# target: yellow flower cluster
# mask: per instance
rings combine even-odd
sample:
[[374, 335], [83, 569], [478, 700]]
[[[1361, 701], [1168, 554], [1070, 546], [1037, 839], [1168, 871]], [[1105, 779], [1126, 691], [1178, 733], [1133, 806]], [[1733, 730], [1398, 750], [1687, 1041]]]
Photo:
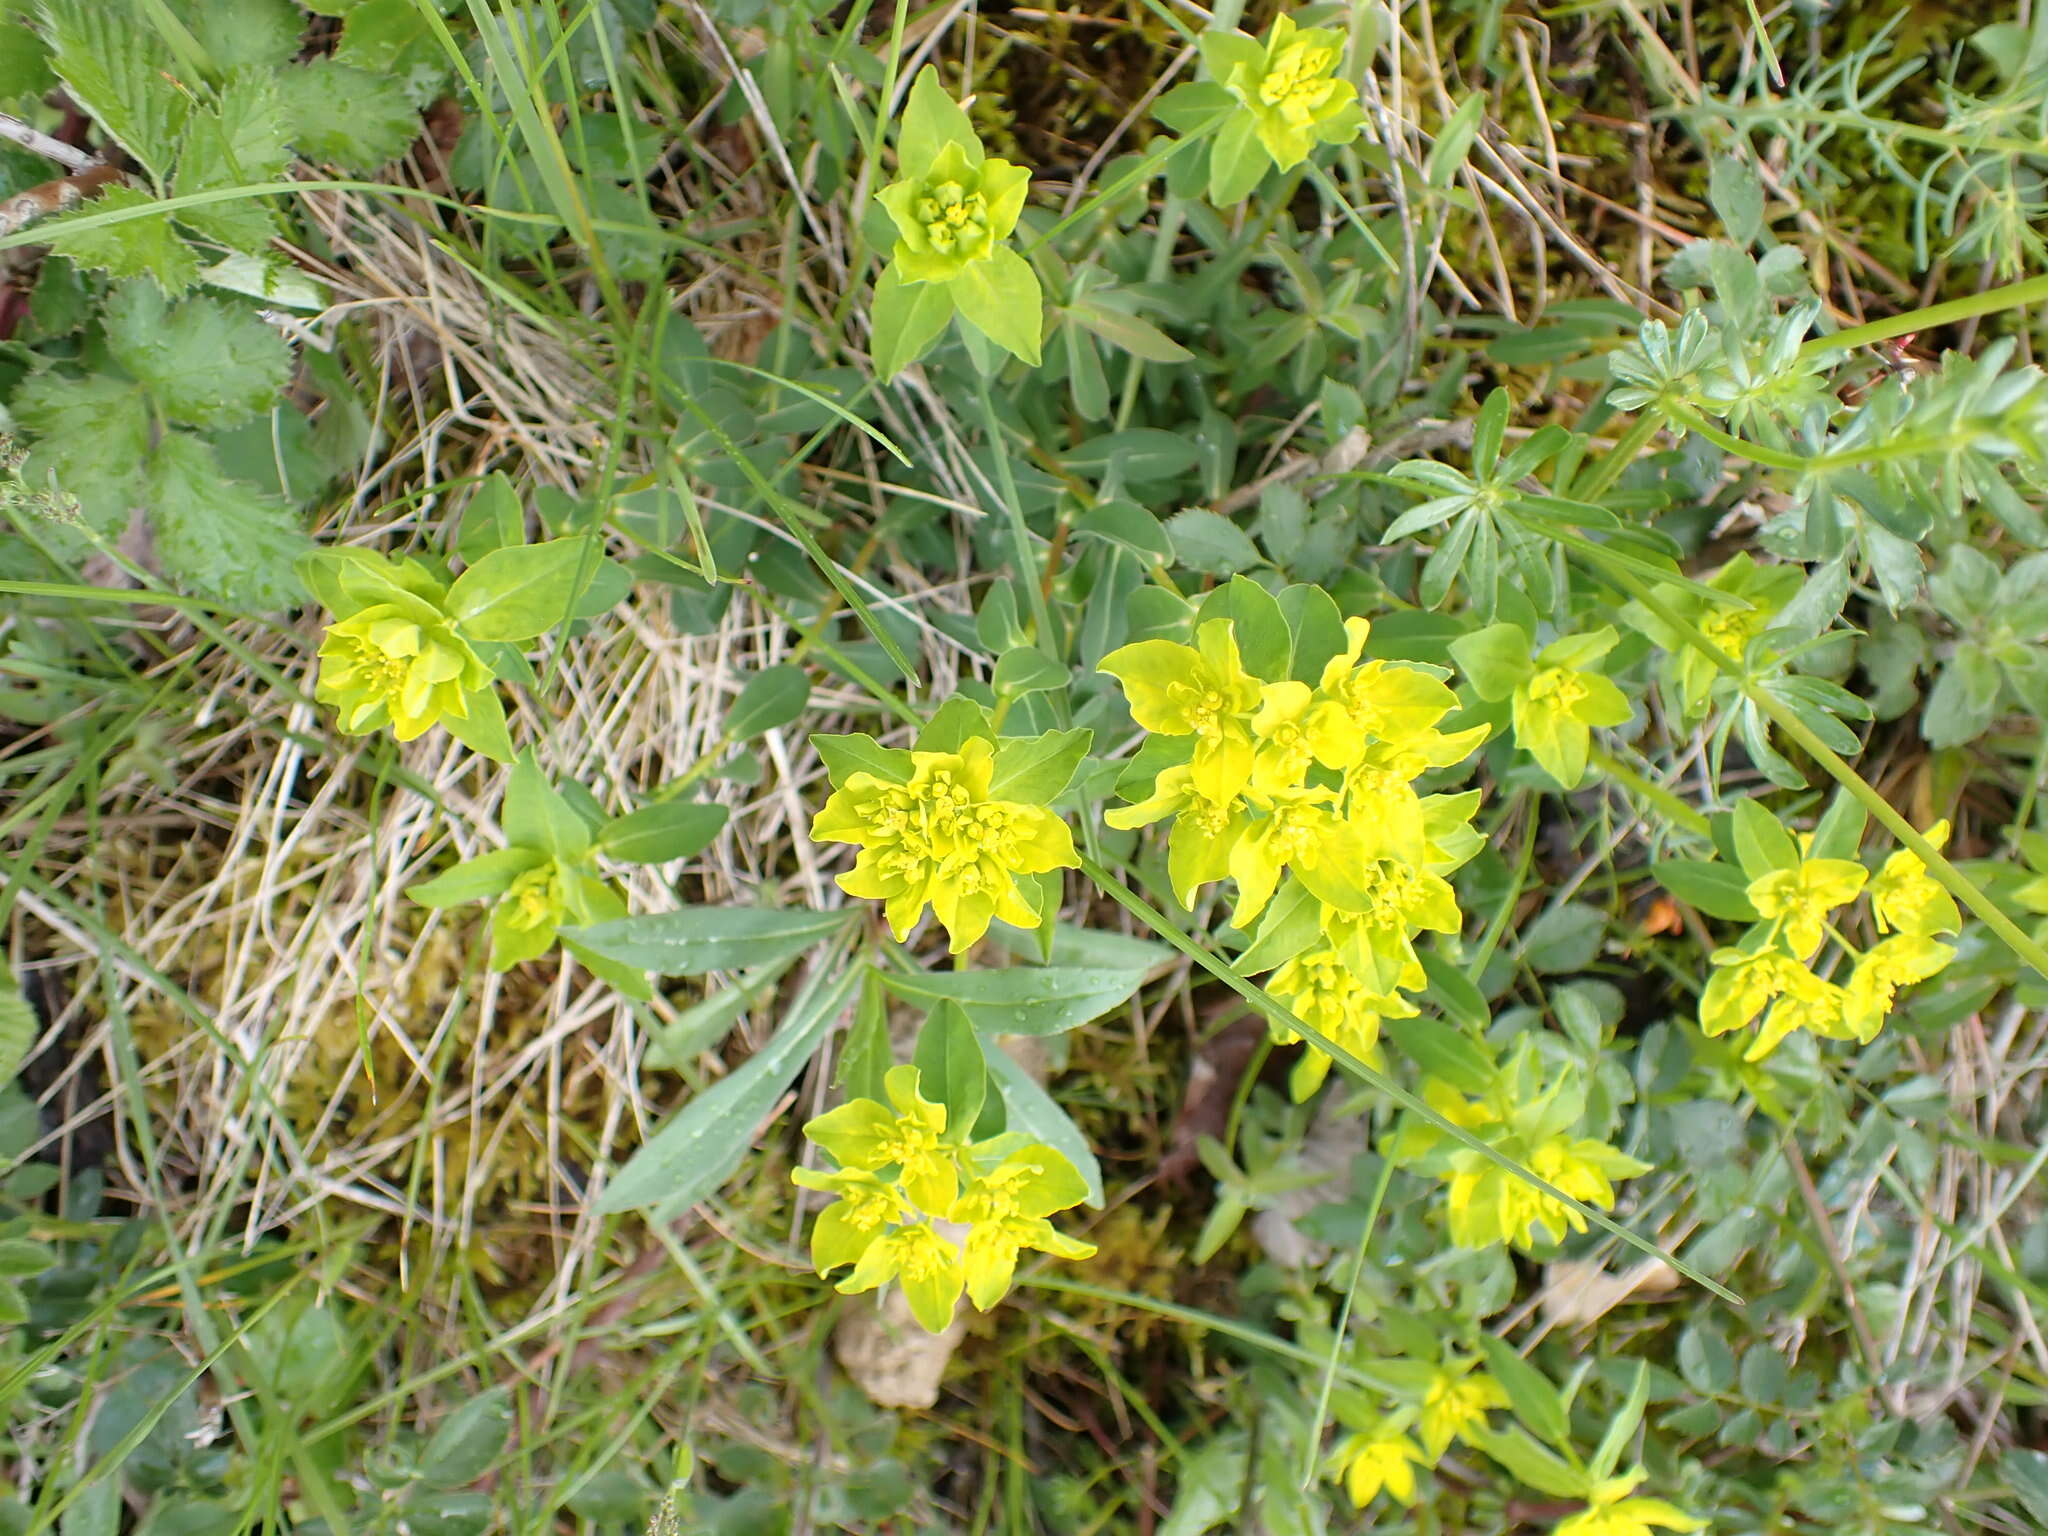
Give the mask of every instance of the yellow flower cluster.
[[1554, 1531], [1552, 1536], [1653, 1536], [1654, 1528], [1694, 1533], [1705, 1528], [1706, 1522], [1681, 1510], [1663, 1499], [1633, 1495], [1633, 1490], [1643, 1481], [1645, 1473], [1639, 1468], [1626, 1475], [1604, 1479], [1590, 1491], [1587, 1508], [1565, 1519]]
[[1069, 828], [1045, 806], [991, 798], [998, 748], [985, 738], [970, 737], [954, 752], [911, 751], [897, 755], [910, 765], [900, 777], [856, 770], [839, 784], [811, 825], [813, 839], [854, 844], [862, 849], [852, 870], [837, 876], [839, 885], [852, 895], [881, 900], [893, 935], [904, 940], [928, 903], [950, 935], [950, 951], [958, 954], [984, 935], [993, 919], [1031, 928], [1041, 918], [1035, 888], [1017, 879], [1077, 865]]
[[[1746, 892], [1760, 919], [1739, 944], [1713, 953], [1714, 973], [1702, 992], [1698, 1019], [1706, 1034], [1717, 1036], [1762, 1020], [1744, 1060], [1761, 1061], [1796, 1029], [1831, 1039], [1873, 1040], [1893, 1006], [1899, 989], [1933, 977], [1949, 963], [1956, 951], [1933, 936], [1960, 930], [1960, 911], [1947, 891], [1929, 876], [1923, 861], [1906, 849], [1895, 850], [1873, 879], [1862, 864], [1849, 859], [1805, 857], [1804, 850], [1794, 865], [1759, 875]], [[1880, 941], [1859, 953], [1831, 927], [1831, 913], [1866, 894]], [[1852, 963], [1847, 983], [1831, 981], [1812, 969], [1813, 958], [1831, 932]], [[1927, 830], [1928, 840], [1939, 847], [1950, 833], [1945, 819]]]
[[[1191, 906], [1200, 886], [1229, 877], [1236, 885], [1233, 924], [1250, 933], [1279, 935], [1269, 991], [1314, 1028], [1362, 1059], [1374, 1055], [1382, 1019], [1412, 1016], [1417, 1010], [1402, 994], [1425, 984], [1414, 940], [1422, 931], [1456, 932], [1462, 918], [1447, 876], [1481, 846], [1470, 825], [1478, 793], [1422, 795], [1413, 786], [1420, 774], [1462, 761], [1484, 739], [1485, 727], [1448, 734], [1436, 728], [1458, 701], [1440, 674], [1414, 665], [1363, 659], [1368, 621], [1348, 620], [1346, 650], [1323, 665], [1317, 683], [1256, 676], [1246, 670], [1231, 620], [1200, 623], [1193, 646], [1148, 639], [1105, 656], [1099, 669], [1119, 679], [1136, 722], [1157, 736], [1186, 739], [1187, 758], [1158, 772], [1148, 799], [1106, 815], [1111, 827], [1137, 828], [1171, 817], [1167, 871], [1177, 900]], [[1293, 1081], [1296, 1098], [1306, 1098], [1322, 1080], [1330, 1060], [1311, 1046]]]
[[[1525, 1038], [1483, 1097], [1470, 1098], [1436, 1079], [1424, 1083], [1423, 1096], [1430, 1109], [1574, 1200], [1602, 1211], [1615, 1203], [1614, 1181], [1647, 1172], [1650, 1166], [1601, 1141], [1576, 1134], [1586, 1098], [1576, 1073], [1568, 1069], [1546, 1078], [1535, 1046]], [[1502, 1243], [1529, 1250], [1559, 1243], [1567, 1231], [1584, 1232], [1587, 1222], [1579, 1210], [1476, 1150], [1452, 1140], [1427, 1121], [1410, 1118], [1388, 1148], [1391, 1160], [1437, 1177], [1446, 1183], [1450, 1236], [1461, 1247], [1480, 1248]]]
[[918, 1068], [898, 1065], [885, 1074], [886, 1103], [858, 1097], [806, 1123], [803, 1133], [840, 1164], [836, 1171], [795, 1170], [795, 1183], [837, 1196], [813, 1224], [812, 1261], [820, 1276], [852, 1264], [837, 1289], [851, 1295], [899, 1280], [914, 1317], [931, 1333], [949, 1324], [963, 1289], [975, 1307], [986, 1312], [1008, 1292], [1020, 1252], [1028, 1248], [1075, 1261], [1093, 1256], [1094, 1246], [1056, 1232], [1047, 1218], [1084, 1200], [1086, 1183], [1069, 1158], [1017, 1132], [970, 1144], [965, 1127], [949, 1128], [946, 1107], [922, 1097]]
[[[1331, 1467], [1355, 1505], [1362, 1508], [1383, 1492], [1402, 1505], [1413, 1505], [1418, 1498], [1416, 1468], [1435, 1465], [1456, 1441], [1485, 1430], [1488, 1413], [1508, 1406], [1509, 1399], [1501, 1385], [1470, 1358], [1453, 1358], [1432, 1372], [1421, 1387], [1421, 1397], [1372, 1422], [1352, 1421], [1360, 1426], [1337, 1445]], [[1407, 1432], [1412, 1423], [1421, 1437], [1421, 1445]]]

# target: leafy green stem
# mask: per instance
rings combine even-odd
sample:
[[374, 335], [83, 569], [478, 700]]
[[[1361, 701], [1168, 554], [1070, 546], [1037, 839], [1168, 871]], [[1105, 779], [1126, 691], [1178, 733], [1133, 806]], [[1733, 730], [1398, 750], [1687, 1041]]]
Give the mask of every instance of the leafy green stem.
[[2043, 977], [2048, 979], [2048, 950], [2031, 938], [1875, 789], [1780, 700], [1754, 684], [1741, 667], [1700, 630], [1625, 570], [1610, 567], [1606, 574], [1733, 681], [1748, 700], [1791, 738], [1933, 873], [1940, 883], [2001, 939], [2011, 952]]
[[1355, 1075], [1448, 1138], [1477, 1153], [1517, 1179], [1579, 1213], [1583, 1218], [1640, 1252], [1669, 1264], [1679, 1273], [1727, 1301], [1740, 1305], [1742, 1300], [1724, 1286], [1593, 1207], [1588, 1206], [1449, 1119], [1270, 996], [1264, 989], [1234, 971], [1095, 859], [1083, 855], [1078, 862], [1081, 870], [1097, 887], [1197, 965], [1237, 993], [1273, 1023], [1295, 1032]]

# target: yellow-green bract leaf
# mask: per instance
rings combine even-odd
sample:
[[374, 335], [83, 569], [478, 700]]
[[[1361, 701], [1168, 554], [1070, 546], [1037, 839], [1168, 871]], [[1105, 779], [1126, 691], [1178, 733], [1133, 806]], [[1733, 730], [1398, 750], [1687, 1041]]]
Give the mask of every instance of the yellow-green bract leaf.
[[1738, 801], [1734, 811], [1734, 847], [1744, 874], [1750, 882], [1778, 870], [1795, 869], [1800, 861], [1799, 850], [1791, 835], [1775, 816], [1754, 799]]
[[735, 1071], [689, 1101], [683, 1110], [651, 1137], [609, 1184], [597, 1204], [601, 1214], [657, 1206], [655, 1220], [688, 1209], [717, 1191], [745, 1156], [756, 1132], [842, 1012], [862, 969], [848, 964], [827, 980], [815, 976], [791, 1005], [786, 1021], [774, 1037]]
[[945, 90], [933, 65], [923, 66], [910, 89], [898, 136], [899, 174], [907, 178], [922, 178], [946, 143], [956, 143], [974, 167], [980, 166], [986, 155], [964, 109]]
[[483, 688], [466, 693], [464, 697], [469, 712], [466, 717], [444, 715], [440, 723], [454, 737], [472, 750], [496, 762], [510, 764], [514, 756], [501, 700], [492, 688]]
[[893, 264], [877, 281], [871, 314], [871, 358], [877, 375], [887, 381], [915, 361], [932, 345], [955, 311], [951, 285], [943, 283], [904, 283]]
[[1753, 922], [1758, 920], [1758, 915], [1747, 894], [1749, 880], [1743, 873], [1722, 862], [1690, 859], [1655, 860], [1651, 866], [1652, 876], [1678, 899], [1706, 915], [1730, 921]]
[[1209, 172], [1208, 199], [1216, 208], [1230, 207], [1241, 201], [1254, 190], [1272, 163], [1270, 155], [1257, 136], [1257, 119], [1248, 113], [1240, 113], [1227, 120], [1212, 144]]
[[1066, 1112], [1007, 1052], [999, 1048], [986, 1052], [987, 1070], [1002, 1092], [1009, 1129], [1025, 1133], [1061, 1153], [1073, 1165], [1086, 1187], [1086, 1203], [1097, 1210], [1105, 1203], [1100, 1166], [1085, 1137]]
[[465, 570], [448, 591], [449, 612], [467, 638], [490, 641], [529, 640], [575, 614], [577, 598], [595, 582], [601, 559], [587, 538], [573, 537], [535, 545], [496, 549]]
[[1517, 625], [1503, 622], [1458, 638], [1450, 647], [1451, 656], [1481, 699], [1493, 702], [1508, 697], [1533, 668], [1530, 636]]
[[1040, 342], [1043, 318], [1042, 290], [1034, 270], [1016, 251], [1005, 247], [994, 250], [986, 260], [969, 264], [948, 285], [961, 315], [994, 343], [1034, 367], [1041, 361]]
[[516, 847], [539, 850], [565, 864], [587, 854], [594, 840], [592, 830], [564, 796], [553, 788], [529, 751], [520, 755], [510, 774], [501, 814], [507, 840]]
[[501, 896], [518, 875], [547, 861], [547, 855], [537, 849], [517, 847], [497, 850], [459, 864], [436, 877], [407, 887], [406, 894], [410, 900], [428, 908], [443, 908]]

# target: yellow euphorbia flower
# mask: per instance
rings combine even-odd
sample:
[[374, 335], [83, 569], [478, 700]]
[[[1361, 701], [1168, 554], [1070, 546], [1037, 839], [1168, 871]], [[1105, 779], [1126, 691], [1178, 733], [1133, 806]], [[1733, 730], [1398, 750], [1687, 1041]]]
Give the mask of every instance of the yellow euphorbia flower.
[[870, 1245], [894, 1225], [909, 1219], [912, 1214], [894, 1185], [863, 1169], [846, 1169], [825, 1173], [799, 1167], [791, 1173], [792, 1181], [802, 1187], [831, 1193], [839, 1197], [816, 1217], [811, 1236], [812, 1267], [821, 1275], [858, 1260]]
[[1897, 934], [1876, 944], [1857, 960], [1845, 990], [1844, 1021], [1849, 1031], [1862, 1043], [1873, 1039], [1893, 1007], [1898, 989], [1931, 978], [1947, 965], [1957, 951], [1924, 935], [1910, 932]]
[[960, 1247], [928, 1224], [920, 1223], [899, 1228], [869, 1242], [850, 1275], [838, 1283], [837, 1290], [848, 1295], [876, 1289], [892, 1280], [899, 1280], [914, 1317], [928, 1332], [942, 1332], [950, 1322], [964, 1285], [964, 1262]]
[[1030, 174], [1026, 168], [997, 158], [974, 159], [961, 144], [950, 140], [940, 147], [930, 164], [921, 168], [905, 167], [906, 176], [875, 194], [899, 232], [892, 259], [905, 282], [950, 281], [975, 262], [986, 261], [1015, 227], [1025, 201]]
[[557, 930], [568, 920], [563, 871], [554, 860], [544, 860], [515, 876], [491, 913], [492, 948], [491, 968], [503, 970], [544, 953], [554, 945]]
[[1247, 928], [1271, 898], [1283, 872], [1290, 869], [1320, 898], [1327, 891], [1347, 891], [1355, 865], [1357, 837], [1336, 815], [1336, 790], [1307, 787], [1272, 791], [1265, 799], [1268, 814], [1255, 822], [1234, 842], [1229, 857], [1229, 870], [1239, 889], [1231, 922], [1241, 929]]
[[[1960, 931], [1962, 916], [1952, 895], [1928, 875], [1925, 863], [1911, 851], [1903, 848], [1893, 851], [1868, 889], [1879, 933], [1893, 931], [1923, 936]], [[1938, 850], [1946, 846], [1951, 824], [1944, 818], [1926, 829], [1925, 836]]]
[[[1382, 1019], [1417, 1017], [1417, 1007], [1397, 992], [1375, 993], [1369, 990], [1328, 947], [1310, 950], [1287, 961], [1264, 983], [1268, 992], [1296, 1016], [1372, 1066], [1379, 1065], [1378, 1041]], [[1332, 1059], [1311, 1043], [1290, 1077], [1290, 1094], [1297, 1103], [1307, 1100], [1324, 1081]], [[1293, 1030], [1275, 1028], [1276, 1042], [1289, 1045], [1300, 1038]]]
[[[1375, 765], [1414, 778], [1398, 757], [1433, 743], [1457, 743], [1470, 738], [1473, 745], [1485, 735], [1484, 728], [1448, 738], [1432, 728], [1457, 705], [1457, 696], [1443, 680], [1412, 665], [1360, 659], [1371, 628], [1367, 619], [1353, 618], [1346, 621], [1347, 651], [1326, 663], [1319, 683], [1323, 701], [1318, 717], [1324, 750], [1317, 757], [1326, 766], [1344, 770], [1372, 756]], [[1445, 761], [1454, 762], [1465, 754], [1461, 752]]]
[[1193, 735], [1196, 739], [1191, 767], [1195, 789], [1208, 800], [1226, 803], [1236, 798], [1250, 781], [1255, 753], [1250, 720], [1260, 704], [1260, 682], [1244, 670], [1230, 620], [1211, 620], [1198, 627], [1194, 648], [1163, 640], [1145, 640], [1121, 647], [1104, 657], [1097, 670], [1119, 678], [1135, 721], [1149, 731], [1166, 736]]
[[1203, 39], [1205, 55], [1221, 83], [1252, 114], [1254, 134], [1276, 166], [1284, 171], [1301, 162], [1318, 142], [1343, 143], [1355, 136], [1362, 121], [1355, 84], [1332, 78], [1342, 56], [1343, 32], [1330, 28], [1299, 29], [1289, 16], [1281, 15], [1261, 45], [1237, 34], [1209, 34]]
[[1627, 1475], [1603, 1480], [1591, 1491], [1588, 1508], [1558, 1524], [1552, 1536], [1651, 1536], [1652, 1527], [1683, 1532], [1701, 1531], [1707, 1522], [1684, 1512], [1664, 1500], [1646, 1497], [1631, 1497], [1632, 1490], [1643, 1481], [1644, 1474], [1639, 1470]]
[[1382, 994], [1411, 984], [1405, 979], [1419, 963], [1411, 940], [1418, 931], [1457, 932], [1463, 920], [1449, 883], [1388, 844], [1392, 828], [1353, 820], [1346, 825], [1356, 837], [1345, 872], [1349, 892], [1316, 890], [1325, 907], [1322, 928], [1330, 946], [1369, 989]]
[[806, 1123], [803, 1133], [847, 1169], [876, 1173], [892, 1167], [900, 1169], [898, 1179], [913, 1205], [927, 1214], [943, 1216], [949, 1212], [957, 1195], [956, 1151], [946, 1142], [947, 1116], [945, 1106], [925, 1099], [920, 1090], [920, 1074], [916, 1066], [893, 1066], [884, 1077], [888, 1106], [871, 1099], [856, 1098]]
[[1828, 913], [1854, 899], [1869, 877], [1863, 865], [1847, 859], [1802, 859], [1794, 868], [1774, 870], [1751, 882], [1746, 889], [1749, 899], [1763, 919], [1779, 923], [1778, 931], [1792, 954], [1802, 958], [1809, 956], [1821, 945]]
[[466, 693], [491, 686], [491, 670], [456, 632], [451, 621], [422, 601], [408, 604], [392, 602], [367, 607], [330, 625], [319, 649], [320, 667], [315, 687], [316, 699], [337, 708], [342, 731], [364, 735], [388, 724], [399, 741], [413, 740], [445, 718], [466, 719], [469, 711]]
[[1511, 718], [1516, 744], [1533, 755], [1546, 772], [1567, 788], [1576, 787], [1584, 777], [1590, 754], [1592, 728], [1617, 726], [1628, 721], [1631, 711], [1627, 698], [1610, 679], [1596, 672], [1561, 665], [1538, 668], [1517, 687], [1512, 697]]
[[1342, 1470], [1344, 1485], [1355, 1507], [1362, 1508], [1382, 1491], [1402, 1504], [1413, 1505], [1416, 1495], [1415, 1465], [1422, 1460], [1422, 1452], [1407, 1435], [1383, 1426], [1370, 1434], [1352, 1434], [1339, 1448], [1335, 1457]]
[[1744, 1059], [1753, 1062], [1768, 1056], [1787, 1035], [1800, 1028], [1830, 1038], [1847, 1038], [1850, 1032], [1844, 1017], [1849, 1000], [1844, 989], [1822, 979], [1793, 957], [1775, 950], [1745, 951], [1724, 948], [1710, 956], [1716, 969], [1702, 993], [1699, 1018], [1703, 1031], [1712, 1037], [1741, 1028], [1765, 1012], [1764, 1025], [1744, 1053]]
[[1307, 685], [1294, 680], [1263, 685], [1259, 706], [1251, 721], [1256, 744], [1251, 782], [1253, 793], [1269, 793], [1302, 785], [1312, 762], [1328, 761], [1349, 751], [1352, 728], [1342, 713], [1329, 709]]
[[[1447, 1198], [1451, 1238], [1462, 1247], [1479, 1248], [1502, 1242], [1526, 1249], [1561, 1241], [1566, 1229], [1583, 1233], [1587, 1224], [1581, 1212], [1472, 1150], [1463, 1148], [1451, 1156], [1452, 1175]], [[1557, 1135], [1546, 1139], [1520, 1158], [1532, 1173], [1586, 1205], [1610, 1211], [1616, 1199], [1612, 1179], [1638, 1176], [1651, 1167], [1598, 1140]], [[1501, 1149], [1512, 1156], [1520, 1151], [1511, 1141]]]
[[1135, 805], [1107, 810], [1104, 820], [1113, 828], [1129, 829], [1148, 825], [1170, 815], [1175, 819], [1168, 837], [1168, 873], [1176, 898], [1184, 906], [1192, 906], [1195, 891], [1204, 884], [1229, 876], [1231, 852], [1250, 823], [1245, 801], [1235, 798], [1226, 802], [1210, 800], [1196, 790], [1190, 766], [1175, 765], [1162, 770], [1155, 780], [1152, 795]]
[[997, 1168], [970, 1183], [953, 1207], [950, 1220], [968, 1226], [964, 1265], [965, 1286], [975, 1308], [986, 1311], [1008, 1292], [1020, 1252], [1027, 1248], [1071, 1260], [1087, 1259], [1097, 1251], [1093, 1245], [1060, 1233], [1045, 1219], [1086, 1199], [1086, 1184], [1067, 1157], [1042, 1144], [1030, 1144], [1008, 1155]]
[[1507, 1395], [1498, 1382], [1485, 1372], [1453, 1369], [1437, 1372], [1426, 1389], [1419, 1425], [1425, 1450], [1431, 1462], [1440, 1458], [1450, 1445], [1470, 1428], [1483, 1423], [1489, 1410], [1508, 1407]]
[[852, 843], [862, 849], [853, 869], [836, 877], [849, 894], [883, 901], [889, 927], [899, 941], [907, 936], [928, 901], [949, 936], [951, 953], [959, 953], [983, 936], [995, 918], [1026, 928], [1036, 924], [1041, 914], [1014, 877], [1074, 866], [1078, 863], [1068, 827], [1046, 807], [989, 799], [995, 751], [987, 739], [968, 738], [955, 753], [911, 751], [912, 769], [907, 781], [891, 782], [870, 772], [854, 772], [829, 798], [811, 825], [814, 840]]

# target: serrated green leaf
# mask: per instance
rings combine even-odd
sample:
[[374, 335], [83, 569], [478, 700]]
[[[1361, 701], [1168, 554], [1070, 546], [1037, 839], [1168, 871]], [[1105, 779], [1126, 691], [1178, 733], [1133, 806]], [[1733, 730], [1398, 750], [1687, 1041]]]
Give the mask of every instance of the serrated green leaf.
[[259, 612], [290, 606], [304, 597], [293, 563], [310, 546], [291, 509], [282, 501], [225, 475], [211, 446], [188, 433], [171, 432], [158, 445], [143, 479], [163, 568], [182, 588]]
[[2044, 1528], [2048, 1528], [2048, 1456], [2039, 1451], [2027, 1448], [2013, 1448], [2004, 1452], [2000, 1460], [2000, 1470], [2027, 1512]]
[[298, 51], [305, 19], [290, 0], [209, 0], [180, 10], [216, 70], [226, 77], [245, 71], [273, 70], [287, 65]]
[[127, 6], [102, 0], [42, 0], [42, 12], [51, 49], [51, 64], [73, 99], [161, 185], [169, 175], [189, 110], [188, 100], [174, 82], [180, 77], [177, 62], [157, 30]]
[[400, 82], [327, 58], [296, 66], [278, 76], [287, 120], [291, 123], [293, 141], [302, 157], [362, 173], [372, 172], [405, 151], [419, 131], [419, 120]]
[[114, 292], [103, 311], [107, 345], [115, 360], [149, 390], [162, 412], [173, 420], [215, 429], [232, 426], [272, 407], [288, 381], [291, 364], [289, 349], [278, 335], [247, 310], [204, 296], [170, 305], [153, 285], [132, 281]]
[[[289, 132], [283, 100], [274, 77], [257, 75], [233, 79], [221, 92], [216, 105], [191, 117], [173, 190], [179, 196], [274, 181], [290, 164]], [[278, 222], [265, 199], [251, 198], [198, 205], [178, 210], [178, 221], [209, 239], [244, 253], [260, 253], [278, 232]]]
[[[170, 215], [152, 207], [155, 200], [139, 189], [118, 184], [108, 186], [95, 200], [67, 214], [46, 221], [38, 228], [51, 249], [86, 270], [103, 271], [116, 280], [149, 276], [168, 296], [179, 297], [198, 281], [201, 265], [199, 256], [179, 234]], [[88, 223], [102, 215], [148, 210], [102, 224]]]
[[152, 428], [145, 397], [133, 383], [105, 373], [76, 378], [49, 371], [25, 380], [11, 401], [14, 418], [38, 438], [23, 471], [24, 482], [39, 489], [53, 481], [57, 489], [77, 498], [86, 523], [103, 536], [117, 537], [125, 530], [139, 498], [141, 468], [148, 455]]
[[0, 103], [11, 107], [24, 102], [42, 98], [56, 84], [48, 47], [40, 36], [30, 28], [25, 17], [13, 14], [0, 14]]

